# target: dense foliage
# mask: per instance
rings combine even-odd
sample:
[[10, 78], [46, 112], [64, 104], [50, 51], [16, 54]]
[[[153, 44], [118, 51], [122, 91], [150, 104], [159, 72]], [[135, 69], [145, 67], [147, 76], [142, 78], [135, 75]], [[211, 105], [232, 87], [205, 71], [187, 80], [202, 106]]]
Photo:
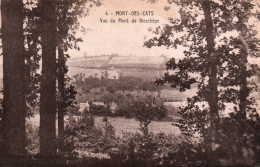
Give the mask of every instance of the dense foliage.
[[160, 90], [160, 87], [156, 87], [153, 83], [153, 81], [143, 79], [143, 78], [127, 76], [121, 76], [117, 79], [109, 79], [108, 76], [105, 71], [105, 74], [100, 77], [102, 78], [98, 78], [94, 76], [85, 77], [84, 74], [81, 73], [74, 75], [75, 84], [76, 84], [78, 88], [83, 89], [81, 90], [87, 93], [92, 89], [97, 88], [102, 88], [112, 93], [113, 93], [117, 91], [132, 91], [136, 90], [151, 91], [156, 91]]
[[[103, 119], [103, 127], [98, 129], [95, 125], [95, 120], [92, 114], [86, 113], [82, 117], [77, 117], [70, 115], [66, 123], [64, 136], [65, 138], [65, 143], [62, 154], [60, 154], [57, 162], [59, 166], [84, 166], [88, 165], [97, 166], [109, 166], [113, 167], [147, 166], [147, 167], [154, 166], [160, 166], [164, 167], [173, 166], [180, 166], [185, 165], [185, 166], [201, 164], [202, 160], [198, 158], [196, 152], [200, 151], [200, 145], [197, 143], [184, 136], [166, 135], [162, 133], [154, 134], [148, 131], [143, 131], [143, 119], [139, 116], [140, 127], [140, 131], [133, 133], [122, 132], [122, 136], [116, 136], [114, 128], [105, 116]], [[38, 128], [30, 126], [28, 133], [30, 136], [30, 140], [28, 140], [28, 151], [37, 156], [38, 151], [39, 153], [39, 145]], [[148, 122], [152, 121], [147, 118]]]

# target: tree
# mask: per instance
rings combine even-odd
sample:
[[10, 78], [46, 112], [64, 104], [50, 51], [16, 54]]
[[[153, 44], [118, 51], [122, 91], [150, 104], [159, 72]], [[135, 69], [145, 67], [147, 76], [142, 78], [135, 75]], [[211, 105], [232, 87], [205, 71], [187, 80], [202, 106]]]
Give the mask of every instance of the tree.
[[[88, 10], [95, 5], [100, 6], [101, 4], [99, 0], [91, 0], [88, 7], [87, 4], [88, 0], [82, 0], [84, 1], [79, 0], [73, 1], [61, 0], [58, 1], [56, 10], [57, 16], [57, 37], [58, 57], [58, 61], [57, 65], [58, 65], [57, 73], [59, 97], [58, 106], [58, 130], [60, 146], [61, 144], [62, 146], [64, 127], [64, 115], [66, 112], [66, 108], [74, 104], [75, 96], [76, 92], [74, 91], [74, 87], [70, 86], [71, 87], [66, 87], [67, 83], [70, 79], [66, 74], [68, 70], [67, 65], [66, 67], [66, 62], [69, 57], [69, 55], [65, 53], [70, 49], [75, 49], [79, 50], [79, 47], [77, 45], [78, 42], [82, 42], [82, 39], [75, 36], [77, 30], [79, 30], [79, 25], [78, 18], [88, 15]], [[80, 80], [83, 82], [84, 76], [80, 75]]]
[[66, 86], [65, 79], [66, 81], [65, 76], [67, 72], [66, 62], [66, 58], [64, 54], [64, 45], [63, 41], [67, 34], [69, 29], [66, 25], [66, 19], [69, 7], [67, 3], [62, 1], [58, 4], [58, 9], [56, 9], [58, 14], [57, 22], [58, 36], [58, 61], [57, 66], [58, 66], [57, 70], [58, 90], [60, 99], [57, 101], [58, 119], [58, 132], [59, 148], [59, 152], [61, 152], [61, 147], [63, 146], [64, 134], [64, 114], [66, 109], [65, 102], [65, 84]]
[[[168, 70], [173, 69], [179, 69], [176, 75], [171, 75], [166, 72], [163, 80], [158, 80], [158, 83], [163, 82], [161, 83], [169, 82], [173, 88], [179, 86], [180, 92], [190, 88], [193, 83], [200, 82], [198, 94], [199, 96], [193, 103], [204, 100], [208, 102], [209, 106], [211, 134], [211, 143], [215, 143], [217, 123], [219, 115], [218, 102], [218, 81], [217, 76], [219, 59], [215, 49], [215, 44], [214, 39], [215, 39], [212, 15], [212, 2], [207, 0], [195, 1], [197, 2], [187, 1], [175, 1], [177, 5], [181, 5], [180, 14], [181, 19], [171, 20], [172, 26], [166, 25], [163, 30], [159, 38], [154, 38], [146, 42], [145, 45], [149, 47], [155, 45], [159, 46], [164, 45], [168, 47], [176, 47], [181, 44], [190, 49], [184, 52], [186, 58], [175, 64], [175, 59], [171, 59], [166, 65]], [[174, 35], [171, 31], [182, 32], [187, 31], [188, 33], [176, 38], [172, 43], [171, 38]], [[200, 78], [190, 75], [195, 72], [199, 73], [201, 77]], [[202, 19], [197, 22], [199, 14]], [[193, 12], [195, 11], [202, 11], [198, 14]], [[159, 29], [154, 32], [159, 35]], [[208, 76], [208, 84], [205, 83]], [[202, 40], [205, 39], [205, 44]], [[183, 8], [185, 7], [190, 9]]]
[[25, 74], [26, 82], [26, 103], [28, 107], [27, 108], [27, 116], [29, 116], [33, 114], [31, 108], [36, 108], [34, 107], [39, 106], [39, 96], [40, 78], [39, 67], [40, 69], [41, 51], [41, 37], [40, 39], [41, 34], [40, 9], [36, 6], [40, 3], [32, 0], [27, 0], [29, 1], [24, 2], [24, 34], [25, 60], [26, 70]]
[[55, 163], [51, 160], [56, 157], [57, 152], [55, 123], [56, 117], [56, 48], [57, 44], [56, 37], [56, 21], [57, 19], [56, 10], [57, 1], [41, 0], [41, 10], [42, 14], [41, 18], [42, 24], [42, 31], [41, 35], [42, 41], [42, 73], [40, 93], [40, 153], [43, 157], [43, 161], [47, 163], [47, 158], [45, 159], [44, 157], [49, 157], [48, 162]]
[[95, 78], [97, 78], [98, 74], [96, 73], [94, 74]]
[[[240, 88], [239, 95], [239, 119], [245, 120], [247, 116], [248, 104], [250, 103], [248, 98], [250, 93], [250, 86], [247, 82], [247, 78], [249, 78], [253, 75], [255, 75], [256, 71], [255, 66], [248, 63], [248, 56], [255, 57], [259, 57], [259, 39], [257, 39], [257, 33], [254, 28], [250, 23], [250, 19], [257, 17], [258, 13], [253, 12], [254, 8], [258, 5], [253, 1], [238, 1], [236, 6], [233, 5], [232, 2], [224, 1], [222, 5], [219, 5], [228, 17], [225, 18], [229, 26], [230, 26], [239, 33], [238, 38], [232, 40], [233, 44], [239, 49], [239, 60], [241, 61], [239, 65], [240, 67], [239, 73], [240, 75], [239, 84]], [[231, 19], [231, 17], [235, 18], [237, 19]]]
[[[219, 115], [218, 110], [218, 92], [217, 87], [218, 89], [217, 70], [217, 65], [218, 61], [217, 59], [217, 55], [214, 50], [215, 44], [214, 40], [215, 38], [213, 31], [213, 23], [211, 15], [212, 15], [212, 9], [211, 2], [207, 0], [205, 0], [201, 2], [201, 3], [204, 15], [205, 22], [206, 28], [205, 27], [207, 46], [207, 57], [209, 60], [209, 72], [208, 77], [209, 75], [208, 87], [209, 91], [207, 92], [212, 96], [205, 99], [208, 101], [210, 109], [209, 108], [210, 113], [211, 133], [211, 141], [214, 145], [215, 141], [217, 128], [218, 119]], [[211, 148], [213, 152], [214, 151], [214, 147], [212, 146]]]
[[[196, 96], [187, 99], [187, 104], [179, 113], [182, 118], [177, 125], [188, 135], [192, 135], [195, 131], [199, 133], [206, 144], [211, 147], [205, 147], [210, 156], [207, 163], [218, 165], [221, 154], [224, 144], [230, 151], [234, 147], [240, 151], [234, 151], [227, 156], [233, 157], [238, 156], [242, 157], [241, 152], [242, 148], [241, 143], [251, 141], [247, 138], [242, 139], [241, 137], [256, 132], [249, 132], [250, 126], [258, 127], [257, 121], [249, 122], [253, 119], [247, 118], [245, 113], [255, 113], [250, 115], [256, 120], [259, 120], [254, 108], [252, 108], [253, 100], [248, 98], [249, 93], [255, 89], [253, 85], [247, 82], [247, 78], [249, 78], [255, 73], [252, 67], [247, 63], [249, 45], [252, 52], [257, 53], [255, 38], [255, 33], [248, 21], [250, 17], [254, 15], [252, 11], [253, 7], [253, 1], [222, 0], [217, 2], [211, 0], [189, 1], [179, 1], [167, 1], [171, 4], [174, 3], [180, 6], [180, 18], [174, 19], [170, 18], [170, 25], [166, 25], [162, 28], [158, 28], [153, 32], [158, 36], [151, 39], [144, 44], [149, 47], [156, 46], [176, 47], [180, 45], [185, 46], [184, 58], [177, 62], [173, 57], [166, 65], [167, 70], [175, 70], [173, 74], [166, 71], [164, 78], [157, 80], [157, 84], [168, 83], [174, 88], [178, 87], [181, 92], [190, 89], [191, 84], [198, 82], [198, 91]], [[232, 125], [236, 123], [236, 126], [249, 128], [248, 132], [236, 130], [236, 142], [233, 141], [232, 146], [226, 146], [224, 140], [231, 134], [224, 128]], [[225, 103], [232, 103], [235, 105], [233, 115], [228, 118], [220, 118], [219, 113], [225, 110]], [[237, 31], [239, 35], [228, 36], [230, 31]], [[242, 124], [241, 119], [247, 120]], [[209, 105], [203, 104], [205, 100]], [[243, 145], [249, 149], [249, 145]], [[257, 139], [257, 134], [253, 138]]]
[[133, 102], [130, 107], [132, 112], [133, 112], [134, 116], [140, 123], [140, 128], [141, 132], [145, 135], [148, 135], [148, 126], [151, 122], [153, 120], [159, 120], [163, 119], [167, 117], [167, 112], [166, 108], [163, 107], [165, 106], [152, 106], [151, 102], [150, 104], [143, 101], [135, 101], [137, 102]]
[[26, 138], [25, 125], [25, 116], [26, 112], [25, 93], [24, 89], [25, 87], [25, 62], [23, 28], [23, 0], [9, 0], [11, 1], [1, 0], [2, 33], [3, 65], [3, 82], [4, 88], [3, 111], [3, 122], [2, 133], [3, 141], [1, 150], [5, 158], [15, 162], [15, 161], [19, 159], [12, 159], [8, 156], [17, 155], [25, 155]]
[[64, 130], [64, 119], [65, 107], [66, 107], [64, 103], [65, 103], [64, 99], [65, 93], [65, 70], [67, 70], [63, 68], [65, 68], [65, 63], [63, 49], [59, 48], [58, 51], [58, 72], [57, 70], [58, 76], [58, 87], [59, 95], [60, 97], [57, 105], [58, 115], [58, 130], [59, 146], [62, 145]]

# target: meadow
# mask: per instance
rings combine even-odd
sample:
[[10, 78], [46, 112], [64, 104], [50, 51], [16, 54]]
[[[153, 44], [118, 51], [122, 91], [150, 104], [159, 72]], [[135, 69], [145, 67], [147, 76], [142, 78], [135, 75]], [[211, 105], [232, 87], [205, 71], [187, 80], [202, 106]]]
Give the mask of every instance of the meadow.
[[[121, 117], [109, 117], [108, 120], [115, 129], [115, 132], [116, 136], [120, 137], [121, 136], [123, 132], [129, 132], [133, 133], [140, 132], [139, 127], [139, 122], [134, 119], [129, 119]], [[177, 135], [180, 134], [180, 131], [178, 127], [172, 125], [173, 123], [174, 122], [156, 121], [152, 121], [149, 126], [149, 132], [151, 132], [155, 134], [161, 133]], [[31, 124], [36, 127], [39, 127], [39, 124], [40, 118], [38, 114], [36, 114], [32, 117], [27, 119], [27, 122]], [[105, 125], [105, 124], [103, 121], [103, 117], [95, 117], [95, 126], [99, 129], [103, 129]], [[75, 119], [79, 119], [79, 117], [78, 116], [74, 116]], [[69, 117], [65, 117], [65, 120], [69, 119], [67, 118]]]

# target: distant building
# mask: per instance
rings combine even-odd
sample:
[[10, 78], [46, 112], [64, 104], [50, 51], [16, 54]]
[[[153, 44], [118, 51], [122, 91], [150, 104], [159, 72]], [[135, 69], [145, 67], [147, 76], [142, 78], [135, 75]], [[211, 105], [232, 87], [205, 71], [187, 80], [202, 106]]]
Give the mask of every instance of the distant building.
[[89, 111], [90, 106], [88, 102], [88, 101], [85, 103], [80, 103], [80, 107], [79, 112], [83, 113], [85, 109], [86, 110]]
[[103, 102], [102, 102], [92, 102], [92, 105], [101, 106], [107, 107], [106, 106]]

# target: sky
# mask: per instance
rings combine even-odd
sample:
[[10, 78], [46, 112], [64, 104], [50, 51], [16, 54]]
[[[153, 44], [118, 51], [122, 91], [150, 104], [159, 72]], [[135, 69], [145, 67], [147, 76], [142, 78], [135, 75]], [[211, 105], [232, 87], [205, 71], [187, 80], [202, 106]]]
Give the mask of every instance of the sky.
[[[153, 4], [149, 3], [145, 0], [103, 0], [103, 4], [99, 7], [92, 8], [88, 16], [80, 20], [81, 25], [87, 30], [86, 34], [78, 33], [78, 37], [82, 37], [83, 41], [80, 45], [80, 51], [69, 51], [72, 58], [80, 57], [85, 55], [92, 56], [98, 56], [104, 54], [118, 54], [126, 56], [130, 55], [141, 56], [159, 56], [163, 54], [170, 56], [177, 53], [172, 49], [167, 49], [163, 47], [155, 47], [150, 49], [143, 46], [145, 39], [149, 39], [153, 34], [147, 30], [150, 28], [154, 28], [160, 25], [164, 24], [168, 22], [168, 17], [173, 17], [177, 15], [177, 10], [173, 9], [169, 11], [165, 11], [164, 8], [167, 3], [166, 0], [158, 0]], [[119, 18], [132, 20], [133, 18], [140, 19], [140, 18], [147, 19], [152, 18], [160, 20], [158, 24], [150, 23], [101, 23], [100, 18], [108, 19], [108, 22], [112, 17], [117, 21]], [[136, 11], [153, 11], [154, 16], [115, 16], [116, 11], [129, 11], [127, 12]], [[110, 14], [106, 17], [106, 11]]]
[[[80, 32], [76, 35], [82, 38], [83, 42], [79, 44], [80, 51], [73, 50], [69, 51], [71, 58], [76, 58], [86, 56], [99, 56], [103, 54], [107, 55], [112, 54], [117, 54], [125, 56], [133, 55], [138, 56], [156, 56], [165, 55], [169, 57], [181, 58], [183, 55], [184, 48], [179, 47], [178, 49], [168, 49], [164, 47], [157, 47], [147, 48], [143, 46], [144, 42], [154, 36], [148, 29], [157, 27], [169, 23], [168, 18], [170, 17], [174, 18], [178, 17], [178, 8], [172, 5], [171, 10], [167, 11], [163, 10], [165, 6], [168, 5], [167, 0], [155, 0], [155, 3], [148, 3], [147, 0], [103, 0], [103, 4], [99, 7], [93, 7], [87, 17], [80, 19], [81, 25], [87, 30], [85, 35]], [[130, 22], [133, 18], [140, 19], [140, 18], [147, 19], [152, 18], [159, 19], [159, 23], [155, 24], [151, 23], [101, 23], [100, 20], [101, 18], [110, 20], [113, 17], [116, 21], [120, 18], [126, 19], [127, 17]], [[116, 11], [140, 11], [138, 12], [147, 11], [153, 11], [154, 15], [152, 16], [115, 16]], [[260, 29], [260, 25], [257, 21], [257, 29]], [[217, 3], [221, 2], [218, 0], [213, 0]], [[108, 16], [106, 16], [105, 12], [108, 12]], [[227, 35], [236, 35], [231, 33]], [[260, 39], [260, 32], [258, 35]]]
[[[80, 50], [70, 50], [69, 53], [72, 58], [76, 58], [86, 56], [99, 56], [103, 54], [109, 55], [110, 54], [117, 54], [125, 56], [133, 55], [138, 56], [156, 56], [165, 55], [169, 57], [183, 57], [183, 48], [179, 48], [178, 50], [172, 49], [167, 49], [164, 47], [159, 47], [147, 48], [143, 46], [146, 36], [146, 40], [154, 36], [148, 29], [157, 27], [162, 25], [168, 23], [168, 17], [172, 17], [174, 18], [178, 17], [178, 11], [177, 7], [172, 7], [170, 11], [165, 11], [164, 8], [167, 4], [168, 6], [167, 0], [155, 0], [155, 3], [148, 3], [147, 0], [103, 0], [101, 7], [93, 7], [90, 11], [88, 16], [80, 19], [80, 23], [86, 30], [85, 34], [78, 32], [77, 36], [82, 38], [83, 42], [79, 43]], [[120, 18], [126, 19], [127, 18], [131, 20], [134, 18], [138, 19], [140, 18], [147, 19], [151, 18], [158, 19], [160, 23], [155, 24], [151, 23], [101, 23], [100, 20], [102, 18], [110, 20], [113, 17], [116, 21]], [[136, 11], [153, 11], [154, 16], [115, 16], [116, 11], [129, 11], [127, 12]], [[260, 25], [258, 21], [258, 29], [260, 29]], [[219, 3], [219, 0], [213, 0], [218, 3]], [[106, 12], [110, 13], [106, 16]], [[1, 65], [1, 58], [0, 63]]]

